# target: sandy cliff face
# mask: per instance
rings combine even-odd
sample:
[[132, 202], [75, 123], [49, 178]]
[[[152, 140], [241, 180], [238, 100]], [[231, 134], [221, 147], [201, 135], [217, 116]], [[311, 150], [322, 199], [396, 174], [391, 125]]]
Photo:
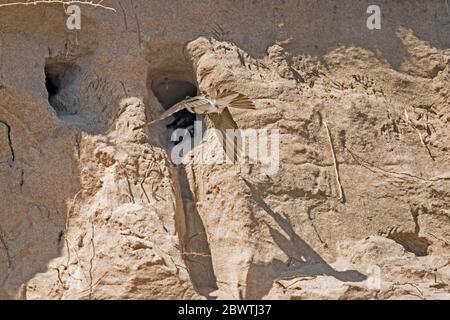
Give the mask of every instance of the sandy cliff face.
[[[17, 299], [194, 299], [214, 298], [255, 299], [450, 298], [450, 156], [449, 152], [450, 58], [450, 25], [443, 0], [411, 4], [382, 1], [383, 23], [381, 31], [366, 30], [366, 2], [302, 1], [275, 1], [263, 5], [229, 0], [220, 2], [174, 1], [109, 1], [118, 12], [82, 7], [82, 30], [67, 31], [64, 10], [58, 5], [0, 9], [0, 298]], [[236, 164], [210, 165], [191, 164], [175, 165], [171, 162], [171, 131], [161, 123], [145, 129], [133, 130], [194, 91], [212, 92], [215, 88], [234, 89], [252, 98], [258, 110], [231, 112], [240, 128], [277, 129], [280, 133], [280, 168], [274, 175], [261, 174], [261, 165]], [[210, 135], [201, 144], [210, 152], [221, 149]]]

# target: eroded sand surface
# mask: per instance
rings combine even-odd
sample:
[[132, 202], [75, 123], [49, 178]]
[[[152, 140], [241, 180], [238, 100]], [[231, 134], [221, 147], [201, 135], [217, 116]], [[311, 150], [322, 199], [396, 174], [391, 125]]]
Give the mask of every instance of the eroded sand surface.
[[[369, 31], [366, 26], [368, 1], [273, 1], [258, 5], [247, 1], [122, 1], [108, 1], [118, 12], [82, 7], [82, 30], [67, 31], [64, 11], [57, 5], [0, 9], [0, 298], [19, 299], [202, 299], [215, 297], [237, 299], [371, 299], [423, 299], [450, 298], [450, 158], [449, 147], [450, 65], [450, 20], [444, 1], [409, 2], [379, 1], [383, 12], [382, 30]], [[173, 165], [170, 160], [170, 131], [161, 123], [147, 129], [132, 130], [162, 113], [165, 104], [178, 101], [193, 90], [209, 92], [215, 88], [233, 89], [252, 98], [258, 110], [231, 111], [240, 128], [280, 129], [280, 170], [273, 176], [262, 175], [257, 165]], [[214, 140], [207, 138], [202, 143], [213, 147]]]

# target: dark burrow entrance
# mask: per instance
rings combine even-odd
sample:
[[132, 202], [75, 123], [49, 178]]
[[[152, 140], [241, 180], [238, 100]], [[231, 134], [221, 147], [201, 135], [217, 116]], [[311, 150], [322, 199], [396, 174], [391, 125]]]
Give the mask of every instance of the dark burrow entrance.
[[[161, 80], [153, 83], [150, 88], [160, 103], [166, 110], [168, 109], [177, 103], [189, 97], [193, 97], [197, 95], [197, 87], [190, 82], [182, 80], [172, 80], [166, 77]], [[192, 137], [193, 133], [193, 127], [196, 116], [187, 110], [181, 110], [173, 115], [173, 120], [167, 123], [166, 127], [172, 129], [176, 129], [180, 128], [184, 129], [188, 129]], [[179, 140], [174, 142], [176, 144], [180, 143], [184, 139], [180, 136]]]
[[388, 236], [389, 239], [393, 240], [404, 247], [405, 250], [414, 254], [419, 257], [428, 255], [428, 247], [430, 246], [430, 242], [426, 238], [420, 237], [415, 233], [402, 232], [398, 232]]
[[[217, 290], [217, 281], [212, 262], [210, 249], [206, 231], [201, 217], [197, 209], [197, 195], [192, 190], [197, 187], [190, 185], [187, 171], [193, 172], [194, 168], [183, 165], [178, 165], [178, 176], [180, 187], [180, 198], [183, 205], [184, 219], [184, 232], [178, 232], [185, 235], [180, 240], [182, 243], [182, 254], [187, 267], [192, 282], [199, 293], [204, 296], [210, 298], [209, 294], [213, 291]], [[157, 99], [164, 109], [168, 109], [177, 103], [189, 97], [193, 97], [197, 95], [198, 89], [192, 82], [185, 80], [180, 80], [190, 78], [185, 76], [188, 72], [183, 73], [154, 79], [149, 83], [149, 89]], [[191, 113], [187, 110], [183, 110], [174, 114], [172, 118], [165, 120], [166, 127], [170, 129], [167, 136], [167, 140], [170, 140], [170, 131], [178, 129], [187, 129], [192, 139], [194, 135], [193, 129], [196, 119], [196, 115]], [[174, 144], [178, 144], [183, 141], [182, 137], [177, 141], [173, 141]], [[167, 150], [169, 154], [171, 150]]]
[[66, 61], [58, 59], [47, 59], [45, 66], [45, 84], [48, 94], [48, 99], [49, 103], [59, 115], [70, 112], [67, 107], [62, 98], [61, 99], [61, 94], [68, 85], [74, 80], [77, 69], [77, 67], [74, 63], [70, 61]]
[[173, 105], [189, 96], [189, 97], [193, 97], [197, 95], [197, 87], [190, 82], [182, 80], [171, 80], [167, 77], [160, 81], [152, 84], [152, 90], [164, 108], [168, 109]]

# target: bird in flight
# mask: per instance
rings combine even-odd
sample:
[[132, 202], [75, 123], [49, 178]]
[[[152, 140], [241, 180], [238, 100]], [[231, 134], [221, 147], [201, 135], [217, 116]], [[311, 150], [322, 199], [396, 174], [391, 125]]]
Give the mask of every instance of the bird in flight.
[[[190, 98], [189, 97], [173, 106], [164, 112], [161, 116], [154, 120], [145, 124], [135, 128], [134, 130], [140, 129], [144, 127], [167, 118], [180, 111], [185, 109], [194, 114], [206, 115], [209, 120], [211, 126], [219, 130], [222, 136], [220, 140], [227, 156], [236, 161], [238, 158], [240, 144], [238, 132], [234, 132], [234, 136], [227, 135], [227, 130], [238, 130], [237, 124], [232, 117], [229, 108], [246, 109], [256, 109], [255, 104], [246, 95], [226, 89], [224, 90], [217, 90], [212, 96], [202, 95]], [[227, 150], [227, 145], [234, 146], [234, 150], [228, 150], [234, 152], [231, 156]]]

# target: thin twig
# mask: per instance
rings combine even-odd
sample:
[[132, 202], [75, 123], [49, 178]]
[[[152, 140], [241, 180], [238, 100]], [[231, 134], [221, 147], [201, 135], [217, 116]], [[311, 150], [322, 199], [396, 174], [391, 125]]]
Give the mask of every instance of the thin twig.
[[370, 163], [354, 153], [350, 149], [346, 148], [345, 149], [352, 157], [356, 161], [362, 166], [367, 169], [374, 173], [377, 173], [377, 171], [382, 174], [392, 176], [398, 179], [406, 181], [408, 179], [412, 179], [417, 180], [423, 182], [429, 182], [448, 181], [450, 180], [450, 176], [438, 176], [427, 178], [417, 176], [410, 173], [402, 172], [392, 172]]
[[48, 4], [57, 4], [70, 5], [74, 4], [87, 5], [97, 8], [100, 8], [116, 12], [115, 8], [107, 6], [102, 4], [103, 0], [102, 0], [98, 2], [77, 0], [79, 1], [73, 0], [34, 0], [36, 1], [18, 2], [8, 3], [4, 4], [0, 4], [0, 7], [18, 6], [19, 5], [27, 6], [31, 5]]
[[408, 113], [406, 109], [404, 109], [405, 114], [407, 123], [416, 131], [418, 135], [422, 145], [424, 146], [427, 151], [428, 154], [433, 161], [435, 161], [435, 160], [427, 144], [426, 144], [420, 131], [410, 119]]
[[419, 297], [420, 299], [425, 300], [424, 295], [423, 293], [417, 285], [410, 283], [396, 283], [396, 285], [409, 285], [413, 287], [418, 291], [420, 295], [417, 295], [410, 292], [408, 292], [408, 294]]
[[136, 203], [134, 195], [132, 189], [130, 180], [127, 172], [126, 167], [119, 162], [117, 162], [120, 168], [124, 174], [126, 179], [127, 184], [129, 193], [129, 195], [133, 203]]
[[148, 176], [149, 171], [152, 164], [152, 162], [150, 161], [147, 168], [145, 172], [145, 174], [140, 184], [142, 190], [149, 204], [151, 202], [147, 193], [144, 187], [144, 184]]
[[327, 132], [328, 137], [330, 145], [330, 148], [333, 159], [335, 173], [336, 181], [338, 188], [339, 195], [339, 199], [343, 204], [345, 201], [345, 199], [342, 184], [341, 186], [341, 181], [340, 177], [338, 164], [333, 144], [333, 142], [331, 134], [327, 124], [324, 120], [323, 123]]
[[94, 223], [92, 219], [90, 219], [91, 227], [91, 237], [90, 241], [92, 250], [92, 255], [89, 262], [89, 299], [91, 299], [93, 290], [93, 260], [95, 259], [96, 255], [96, 251], [94, 241], [95, 230]]
[[195, 252], [181, 252], [181, 255], [184, 256], [194, 256], [207, 257], [211, 257], [211, 254], [207, 254]]
[[[436, 239], [443, 242], [448, 245], [450, 245], [450, 242], [445, 240], [441, 238], [436, 236], [436, 235], [433, 234], [428, 232], [428, 234], [435, 238]], [[450, 262], [449, 263], [450, 265]]]

